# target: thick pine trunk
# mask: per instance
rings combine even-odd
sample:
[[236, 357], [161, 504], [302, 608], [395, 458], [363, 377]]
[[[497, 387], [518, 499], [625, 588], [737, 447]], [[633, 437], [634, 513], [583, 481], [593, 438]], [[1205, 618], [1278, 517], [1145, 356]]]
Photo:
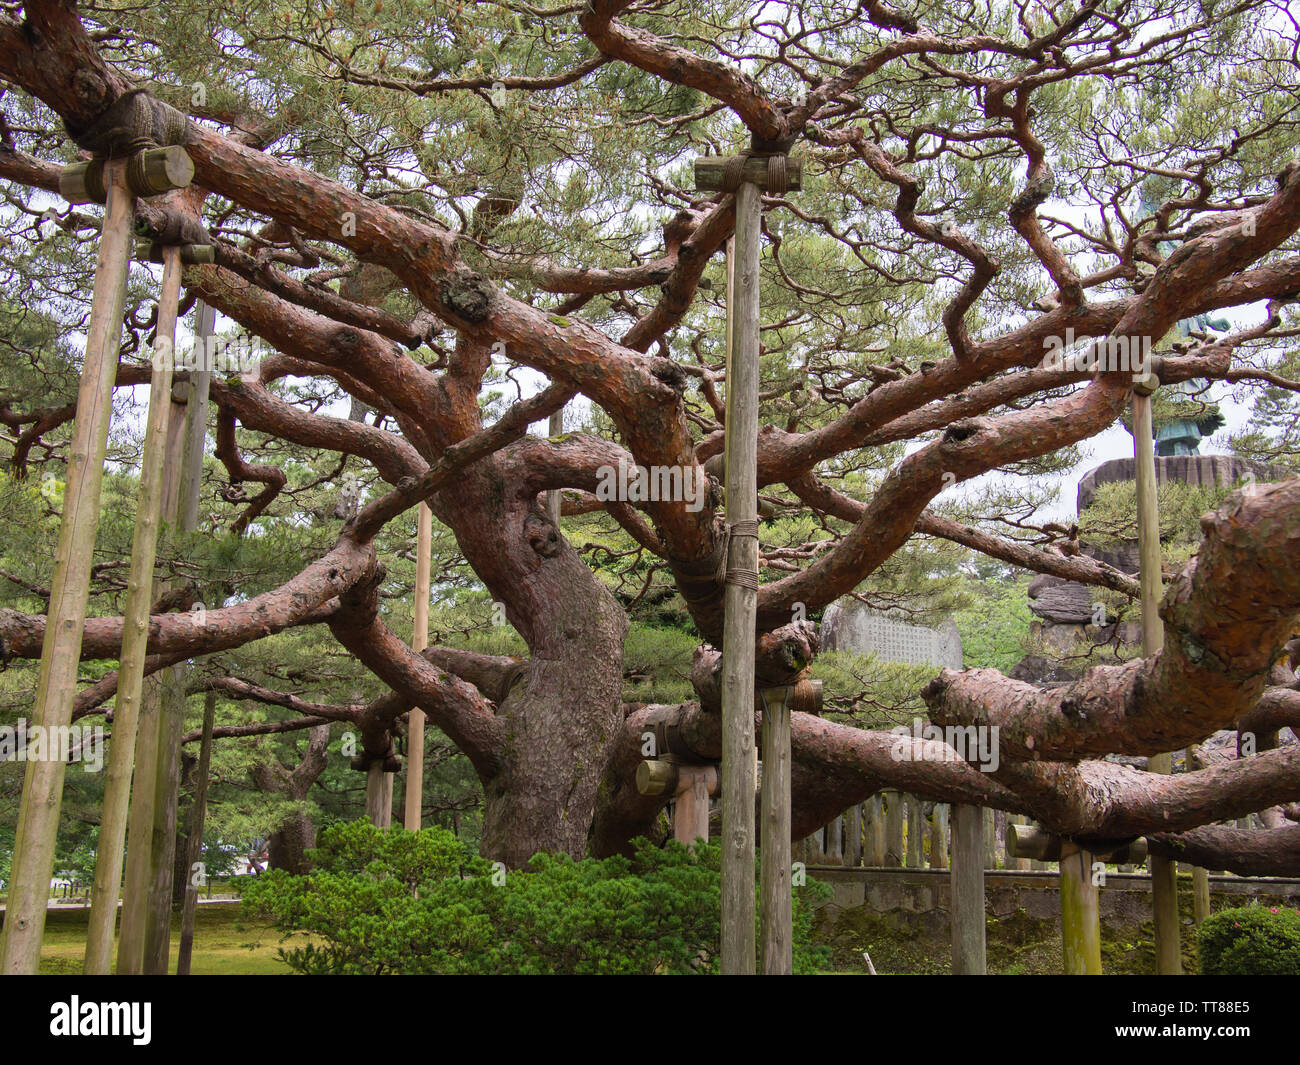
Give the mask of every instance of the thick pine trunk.
[[627, 625], [626, 613], [546, 516], [536, 495], [513, 496], [506, 488], [517, 486], [505, 454], [474, 466], [454, 489], [441, 492], [434, 506], [439, 518], [451, 527], [466, 557], [530, 648], [527, 668], [497, 710], [508, 723], [508, 736], [496, 774], [484, 780], [485, 802], [482, 848], [484, 855], [518, 868], [540, 849], [580, 856], [586, 849], [601, 779], [621, 732], [622, 654]]
[[312, 818], [306, 812], [296, 811], [281, 823], [280, 828], [269, 837], [269, 869], [282, 869], [297, 876], [310, 872], [310, 864], [306, 857], [306, 851], [314, 847], [316, 842], [316, 831]]

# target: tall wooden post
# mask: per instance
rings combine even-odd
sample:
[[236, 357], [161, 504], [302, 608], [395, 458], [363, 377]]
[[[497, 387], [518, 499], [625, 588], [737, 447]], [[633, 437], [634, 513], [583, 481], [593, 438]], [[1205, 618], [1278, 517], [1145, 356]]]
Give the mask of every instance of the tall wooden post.
[[886, 865], [886, 833], [883, 792], [876, 792], [868, 802], [869, 818], [867, 840], [869, 847], [869, 856], [864, 863], [869, 866], [880, 867]]
[[844, 815], [846, 841], [845, 854], [845, 865], [856, 868], [862, 864], [862, 804], [854, 804]]
[[[428, 646], [432, 521], [432, 513], [427, 503], [421, 502], [418, 507], [417, 532], [417, 565], [412, 646], [416, 652], [422, 651]], [[412, 708], [408, 717], [405, 806], [403, 824], [408, 831], [420, 831], [422, 819], [422, 795], [424, 752], [425, 712], [418, 708]]]
[[828, 864], [844, 864], [843, 832], [844, 822], [843, 815], [838, 815], [825, 826], [826, 842], [826, 856]]
[[[148, 912], [145, 936], [143, 971], [147, 974], [167, 974], [169, 966], [176, 847], [178, 842], [181, 745], [184, 729], [190, 666], [182, 662], [161, 670], [155, 793], [149, 861]], [[206, 359], [208, 338], [212, 333], [215, 315], [213, 309], [199, 302], [196, 315], [196, 344], [203, 346], [202, 368], [191, 373], [188, 384], [174, 387], [174, 431], [169, 440], [169, 462], [176, 473], [164, 479], [163, 511], [177, 532], [192, 532], [197, 526], [206, 435], [211, 370]], [[165, 248], [161, 253], [165, 265], [173, 256], [187, 262], [183, 249]], [[178, 417], [183, 403], [184, 419]]]
[[952, 868], [951, 872], [952, 918], [952, 971], [954, 975], [986, 975], [986, 939], [984, 877], [983, 813], [980, 807], [960, 804], [952, 806]]
[[199, 886], [196, 867], [201, 861], [211, 754], [215, 717], [216, 693], [210, 690], [205, 695], [204, 714], [199, 762], [197, 767], [194, 803], [191, 814], [186, 867], [187, 878], [182, 913], [176, 974], [190, 975]]
[[178, 248], [165, 251], [152, 365], [149, 405], [143, 449], [137, 513], [132, 549], [111, 748], [102, 811], [84, 968], [87, 974], [108, 974], [111, 966], [138, 723], [150, 611], [154, 589], [154, 567], [162, 510], [164, 467], [173, 404], [171, 394], [175, 355], [175, 324], [182, 270]]
[[[561, 511], [561, 492], [557, 488], [547, 492], [546, 507], [547, 515], [551, 522], [558, 529], [560, 525]], [[550, 415], [548, 422], [548, 436], [554, 438], [563, 434], [563, 408]]]
[[791, 842], [791, 722], [789, 701], [792, 687], [766, 689], [762, 695], [763, 784], [761, 797], [762, 824], [760, 888], [761, 892], [762, 970], [765, 975], [788, 975], [792, 973], [792, 865]]
[[[71, 719], [89, 590], [90, 570], [98, 522], [103, 466], [121, 334], [134, 199], [125, 181], [125, 161], [106, 163], [102, 176], [107, 193], [106, 211], [97, 258], [91, 312], [72, 439], [68, 454], [66, 489], [33, 712], [34, 722], [47, 730], [66, 728]], [[37, 971], [59, 820], [65, 763], [56, 758], [26, 762], [4, 925], [0, 938], [0, 974], [33, 974]]]
[[909, 794], [906, 796], [907, 812], [906, 866], [910, 868], [921, 868], [924, 864], [924, 849], [925, 821], [921, 801], [917, 796]]
[[1101, 975], [1101, 944], [1098, 888], [1092, 877], [1093, 854], [1070, 840], [1062, 840], [1059, 861], [1059, 876], [1063, 946], [1063, 967], [1066, 975]]
[[[1160, 382], [1150, 376], [1135, 385], [1132, 409], [1139, 546], [1143, 644], [1143, 656], [1150, 659], [1163, 648], [1163, 623], [1157, 612], [1162, 593], [1161, 558], [1152, 417], [1152, 396]], [[1150, 859], [1157, 970], [1161, 975], [1182, 974], [1177, 897], [1176, 862], [1152, 855]], [[1170, 754], [1159, 754], [1148, 759], [1149, 771], [1168, 774], [1173, 767]]]
[[930, 868], [941, 869], [948, 869], [948, 804], [935, 803], [929, 827], [930, 841]]
[[884, 792], [885, 812], [885, 835], [886, 845], [883, 864], [890, 867], [902, 867], [904, 863], [904, 813], [902, 793], [894, 788]]

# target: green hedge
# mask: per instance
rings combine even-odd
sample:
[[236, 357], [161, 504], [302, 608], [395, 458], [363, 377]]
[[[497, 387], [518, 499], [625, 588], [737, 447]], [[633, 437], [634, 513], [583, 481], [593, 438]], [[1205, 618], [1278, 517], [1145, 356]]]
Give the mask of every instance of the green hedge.
[[[247, 916], [268, 916], [284, 933], [311, 933], [316, 941], [279, 952], [296, 972], [314, 974], [688, 974], [717, 972], [719, 951], [720, 847], [699, 845], [692, 851], [674, 842], [662, 849], [637, 839], [633, 856], [576, 861], [564, 855], [537, 854], [525, 870], [508, 872], [471, 854], [453, 834], [436, 826], [416, 833], [377, 830], [364, 821], [337, 825], [322, 833], [311, 873], [297, 877], [276, 870], [247, 883], [242, 900]], [[826, 966], [830, 952], [812, 942], [810, 901], [830, 894], [826, 885], [811, 884], [794, 892], [795, 971], [812, 973]]]
[[1223, 910], [1205, 920], [1199, 931], [1199, 953], [1202, 975], [1300, 975], [1300, 911], [1283, 908], [1252, 906]]

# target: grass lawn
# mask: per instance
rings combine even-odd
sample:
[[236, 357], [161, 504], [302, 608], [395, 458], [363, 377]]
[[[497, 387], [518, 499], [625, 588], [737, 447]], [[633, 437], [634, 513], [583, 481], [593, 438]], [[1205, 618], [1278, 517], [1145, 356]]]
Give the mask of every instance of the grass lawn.
[[[280, 934], [267, 923], [239, 920], [239, 902], [200, 905], [197, 912], [191, 972], [196, 975], [289, 974], [290, 970], [276, 955], [281, 942]], [[76, 974], [82, 971], [89, 909], [53, 910], [48, 914], [39, 970], [42, 974]], [[169, 970], [174, 972], [179, 940], [179, 915], [173, 918], [172, 944]]]

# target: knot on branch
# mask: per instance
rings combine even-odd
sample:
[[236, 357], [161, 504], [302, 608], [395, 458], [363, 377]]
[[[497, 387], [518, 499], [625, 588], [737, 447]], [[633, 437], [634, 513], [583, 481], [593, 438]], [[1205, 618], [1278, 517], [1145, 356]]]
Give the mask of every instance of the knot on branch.
[[656, 359], [651, 370], [651, 375], [667, 385], [680, 395], [684, 393], [687, 385], [687, 374], [673, 359], [664, 359]]
[[488, 318], [494, 291], [492, 284], [483, 276], [472, 272], [465, 272], [442, 282], [439, 287], [439, 295], [446, 307], [458, 317], [472, 323], [481, 323]]
[[543, 558], [550, 558], [558, 554], [561, 548], [561, 535], [554, 525], [538, 516], [530, 514], [526, 520], [524, 529], [526, 540], [533, 551]]
[[152, 96], [144, 89], [133, 89], [122, 94], [84, 127], [75, 128], [65, 122], [65, 128], [73, 141], [81, 148], [97, 156], [113, 159], [128, 156], [149, 148], [184, 145], [189, 135], [189, 118], [176, 108]]
[[1012, 203], [1009, 212], [1013, 220], [1033, 212], [1039, 206], [1048, 199], [1054, 190], [1055, 176], [1050, 166], [1046, 162], [1037, 176], [1029, 180], [1026, 187]]
[[954, 422], [948, 426], [943, 435], [944, 442], [961, 443], [975, 436], [987, 427], [989, 423], [988, 419], [980, 418], [971, 418]]

